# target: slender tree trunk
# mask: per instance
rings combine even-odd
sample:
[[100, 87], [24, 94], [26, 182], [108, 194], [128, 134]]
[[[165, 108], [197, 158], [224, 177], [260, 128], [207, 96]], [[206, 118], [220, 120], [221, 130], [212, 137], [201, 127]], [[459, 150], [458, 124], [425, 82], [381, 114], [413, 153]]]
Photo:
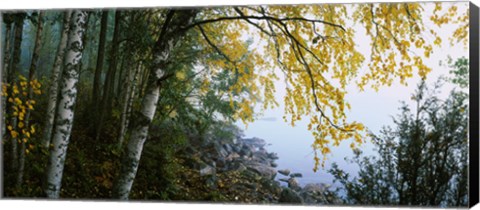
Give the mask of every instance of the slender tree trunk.
[[122, 163], [119, 176], [115, 184], [114, 197], [125, 200], [127, 200], [136, 175], [144, 143], [148, 135], [148, 131], [155, 114], [158, 100], [160, 96], [160, 81], [164, 75], [166, 70], [166, 65], [169, 59], [169, 55], [185, 32], [182, 28], [192, 23], [196, 15], [197, 10], [181, 10], [175, 11], [171, 10], [168, 13], [160, 35], [154, 47], [154, 62], [150, 71], [147, 91], [143, 98], [140, 111], [136, 112], [134, 116], [130, 139], [127, 145], [125, 154], [122, 158]]
[[[27, 100], [33, 99], [33, 88], [31, 83], [35, 80], [35, 77], [38, 59], [39, 57], [40, 47], [42, 44], [43, 18], [43, 11], [38, 11], [37, 28], [35, 41], [31, 63], [29, 71], [28, 82], [27, 86], [28, 90]], [[27, 108], [24, 121], [24, 126], [27, 131], [22, 133], [22, 137], [20, 153], [19, 158], [19, 166], [16, 185], [17, 189], [20, 189], [23, 183], [23, 179], [25, 164], [25, 155], [26, 143], [24, 139], [30, 139], [29, 135], [26, 134], [30, 132], [30, 120], [31, 110]], [[25, 103], [29, 103], [28, 101]]]
[[[83, 34], [82, 40], [83, 50], [84, 48], [85, 50], [88, 43], [88, 37], [87, 39], [88, 33], [88, 26], [90, 17], [90, 13], [91, 12], [87, 11], [87, 15], [85, 21], [85, 27], [84, 25], [85, 30]], [[82, 59], [80, 59], [79, 70], [80, 77], [82, 75], [83, 69], [84, 60]], [[88, 69], [88, 65], [87, 68], [85, 69]]]
[[124, 84], [123, 86], [125, 89], [122, 102], [122, 110], [121, 115], [120, 130], [118, 136], [118, 147], [121, 148], [123, 144], [125, 136], [126, 130], [129, 124], [129, 119], [128, 121], [131, 105], [134, 99], [133, 98], [133, 94], [135, 90], [135, 86], [137, 75], [140, 69], [141, 63], [139, 63], [137, 68], [133, 72], [129, 71], [127, 71], [127, 75], [126, 75]]
[[[0, 18], [2, 18], [2, 20], [5, 24], [6, 28], [5, 39], [5, 48], [2, 47], [3, 51], [0, 56], [5, 54], [5, 57], [1, 58], [3, 62], [3, 66], [1, 78], [2, 78], [2, 86], [10, 83], [7, 79], [9, 70], [9, 69], [11, 57], [12, 49], [11, 44], [13, 35], [12, 34], [12, 26], [13, 20], [9, 14], [3, 14]], [[1, 107], [2, 113], [1, 126], [0, 124], [2, 135], [2, 140], [8, 136], [8, 133], [6, 136], [6, 119], [7, 109], [6, 105], [7, 105], [6, 101], [7, 97], [3, 95], [1, 103]]]
[[60, 42], [57, 48], [57, 52], [53, 67], [51, 79], [51, 83], [49, 88], [49, 92], [46, 118], [45, 125], [44, 133], [41, 145], [46, 149], [48, 149], [50, 145], [53, 125], [54, 124], [55, 114], [58, 96], [58, 87], [61, 74], [62, 66], [66, 48], [67, 44], [68, 34], [70, 26], [71, 10], [66, 10], [68, 11], [64, 12], [63, 27], [61, 35]]
[[[93, 109], [93, 113], [97, 114], [99, 109], [99, 99], [101, 96], [101, 87], [100, 89], [101, 76], [103, 68], [105, 49], [106, 33], [107, 29], [108, 17], [108, 11], [103, 11], [102, 14], [101, 21], [101, 25], [98, 49], [98, 53], [95, 73], [94, 78], [94, 82], [92, 92]], [[94, 118], [94, 127], [96, 128], [98, 124], [98, 122], [97, 124], [98, 118]]]
[[[14, 36], [14, 42], [12, 54], [12, 61], [11, 59], [12, 64], [10, 69], [9, 69], [7, 81], [12, 85], [16, 83], [14, 72], [19, 70], [20, 68], [21, 45], [23, 32], [23, 26], [24, 20], [26, 13], [17, 13], [14, 18], [15, 25]], [[17, 138], [12, 136], [11, 140], [12, 146], [12, 169], [16, 174], [18, 167], [18, 142]], [[12, 126], [12, 130], [16, 130], [17, 126], [17, 116], [13, 116], [12, 109], [8, 109], [7, 112], [11, 119], [10, 126]], [[7, 107], [11, 108], [14, 104], [7, 102]], [[9, 95], [12, 95], [13, 90]]]
[[77, 86], [79, 75], [79, 65], [82, 57], [83, 45], [82, 40], [85, 30], [87, 12], [77, 10], [73, 12], [71, 19], [71, 28], [69, 32], [63, 71], [60, 95], [56, 116], [53, 136], [52, 140], [53, 146], [50, 152], [49, 164], [48, 164], [47, 168], [45, 192], [48, 198], [59, 198], [60, 191], [63, 172], [71, 131], [73, 125], [74, 111], [77, 93]]
[[110, 55], [110, 59], [109, 68], [106, 76], [105, 83], [103, 90], [103, 95], [101, 103], [101, 110], [99, 114], [99, 120], [97, 126], [96, 136], [96, 140], [98, 140], [102, 131], [105, 118], [107, 116], [111, 113], [109, 112], [112, 102], [114, 85], [115, 83], [115, 77], [117, 66], [118, 42], [119, 44], [119, 27], [121, 15], [121, 11], [115, 11], [115, 21], [114, 30]]

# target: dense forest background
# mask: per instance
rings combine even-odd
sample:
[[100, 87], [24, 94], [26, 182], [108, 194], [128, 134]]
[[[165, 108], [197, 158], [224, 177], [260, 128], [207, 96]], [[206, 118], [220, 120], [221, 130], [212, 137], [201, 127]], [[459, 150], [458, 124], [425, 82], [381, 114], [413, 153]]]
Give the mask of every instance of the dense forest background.
[[[4, 57], [2, 71], [2, 132], [5, 197], [92, 198], [139, 199], [287, 203], [465, 206], [468, 202], [467, 171], [467, 150], [468, 94], [456, 89], [446, 101], [435, 98], [435, 92], [422, 81], [412, 99], [418, 104], [416, 108], [402, 106], [400, 115], [395, 119], [396, 128], [387, 128], [380, 134], [372, 134], [359, 122], [348, 122], [345, 114], [351, 105], [344, 100], [346, 83], [356, 82], [360, 90], [399, 83], [406, 85], [405, 80], [415, 74], [425, 79], [431, 70], [423, 61], [443, 42], [437, 32], [423, 25], [421, 14], [423, 4], [363, 4], [350, 7], [338, 5], [222, 7], [217, 8], [104, 10], [26, 11], [2, 12], [2, 50]], [[285, 122], [293, 125], [303, 117], [311, 119], [308, 127], [315, 139], [312, 145], [315, 156], [314, 170], [321, 170], [329, 153], [343, 141], [348, 141], [357, 155], [353, 161], [361, 167], [358, 177], [352, 178], [336, 166], [331, 172], [344, 187], [345, 197], [333, 189], [318, 185], [298, 187], [294, 180], [297, 175], [291, 174], [286, 187], [273, 180], [277, 173], [274, 154], [266, 151], [263, 142], [257, 139], [245, 139], [233, 122], [241, 121], [247, 124], [256, 119], [257, 112], [278, 106], [278, 100], [285, 102]], [[443, 9], [441, 4], [436, 4], [431, 18], [439, 29], [443, 24], [455, 24], [458, 28], [449, 41], [453, 43], [467, 44], [468, 12], [460, 11], [454, 3]], [[468, 86], [468, 58], [450, 62], [453, 76], [445, 81], [457, 84], [460, 89]], [[373, 47], [368, 52], [359, 51], [353, 40], [356, 31], [348, 27], [350, 22], [363, 25]], [[277, 74], [284, 74], [288, 95], [283, 100], [274, 98]], [[379, 157], [361, 157], [361, 145], [372, 139], [378, 149]]]

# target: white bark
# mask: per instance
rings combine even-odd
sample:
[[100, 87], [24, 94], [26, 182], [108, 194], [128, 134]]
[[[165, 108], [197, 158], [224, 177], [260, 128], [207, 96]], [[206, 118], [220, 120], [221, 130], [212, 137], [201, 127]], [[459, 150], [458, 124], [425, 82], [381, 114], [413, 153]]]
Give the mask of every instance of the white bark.
[[68, 41], [64, 64], [63, 76], [61, 85], [60, 96], [56, 115], [54, 131], [52, 141], [53, 146], [50, 153], [49, 163], [47, 167], [47, 175], [45, 192], [48, 198], [59, 198], [60, 191], [63, 172], [71, 131], [73, 125], [74, 113], [74, 109], [77, 93], [77, 85], [79, 74], [78, 68], [81, 60], [83, 47], [82, 38], [84, 34], [87, 14], [85, 11], [74, 11], [71, 17], [71, 29], [68, 36]]
[[149, 123], [142, 123], [133, 130], [130, 138], [131, 138], [127, 145], [127, 157], [124, 157], [123, 164], [128, 164], [128, 166], [122, 165], [122, 168], [120, 176], [119, 183], [117, 187], [117, 192], [118, 198], [123, 200], [127, 200], [135, 177], [143, 148], [143, 145], [148, 135], [149, 124], [153, 119], [157, 105], [159, 97], [160, 88], [156, 86], [149, 89], [146, 94], [142, 102], [141, 115], [136, 117], [147, 118], [141, 120]]
[[49, 88], [48, 97], [49, 98], [47, 108], [47, 112], [45, 122], [45, 126], [44, 133], [42, 141], [42, 145], [44, 148], [48, 148], [50, 144], [53, 125], [54, 121], [57, 102], [59, 80], [61, 73], [62, 66], [62, 62], [64, 58], [66, 48], [69, 29], [70, 23], [69, 25], [71, 14], [71, 10], [67, 10], [64, 14], [64, 20], [62, 32], [60, 42], [58, 46], [57, 53], [53, 67], [51, 79], [51, 83]]
[[154, 49], [154, 62], [153, 67], [149, 73], [149, 79], [147, 85], [147, 90], [142, 102], [141, 110], [134, 115], [132, 121], [133, 125], [132, 127], [130, 139], [127, 145], [126, 154], [123, 159], [119, 176], [116, 183], [114, 192], [116, 197], [123, 200], [127, 200], [137, 172], [144, 143], [148, 135], [148, 131], [155, 114], [160, 91], [159, 81], [165, 73], [165, 68], [170, 54], [178, 40], [184, 35], [185, 31], [180, 29], [192, 23], [197, 11], [193, 10], [179, 10], [167, 15], [174, 18], [166, 21], [159, 38]]

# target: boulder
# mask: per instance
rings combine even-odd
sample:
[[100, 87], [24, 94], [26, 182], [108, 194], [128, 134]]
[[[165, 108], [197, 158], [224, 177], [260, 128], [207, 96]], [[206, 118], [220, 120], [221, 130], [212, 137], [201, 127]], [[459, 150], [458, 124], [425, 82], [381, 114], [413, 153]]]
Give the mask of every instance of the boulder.
[[293, 178], [297, 177], [300, 178], [304, 176], [300, 173], [293, 173], [289, 175], [291, 176], [289, 177]]
[[302, 190], [301, 189], [301, 188], [298, 182], [295, 178], [289, 178], [287, 184], [288, 182], [288, 187], [293, 190], [298, 191]]
[[200, 176], [212, 175], [216, 173], [216, 168], [206, 164], [204, 164], [204, 165], [200, 167]]
[[283, 170], [278, 170], [278, 173], [283, 174], [281, 175], [288, 176], [290, 174], [290, 170], [288, 169], [281, 169]]
[[309, 183], [305, 185], [302, 191], [311, 192], [324, 192], [327, 188], [328, 190], [329, 185], [321, 183]]
[[243, 141], [244, 143], [250, 145], [255, 146], [253, 147], [261, 148], [265, 146], [266, 145], [266, 141], [262, 139], [254, 137], [255, 138], [245, 139]]
[[271, 193], [271, 195], [275, 196], [275, 197], [279, 196], [282, 190], [282, 187], [281, 187], [279, 182], [273, 180], [265, 179], [266, 178], [260, 180], [260, 181], [262, 188]]
[[277, 153], [268, 153], [268, 157], [273, 160], [276, 160], [280, 158], [278, 156]]
[[214, 190], [218, 189], [217, 188], [217, 178], [215, 174], [211, 174], [213, 175], [208, 175], [205, 181], [206, 186], [211, 189]]
[[233, 152], [229, 154], [226, 158], [227, 161], [231, 161], [235, 159], [240, 158], [240, 155], [238, 153], [234, 152]]
[[252, 155], [252, 159], [263, 164], [270, 164], [270, 161], [269, 160], [266, 152], [258, 151], [254, 151]]
[[340, 204], [342, 203], [341, 199], [336, 196], [334, 192], [330, 192], [328, 189], [329, 185], [321, 183], [310, 183], [305, 185], [305, 187], [301, 190], [300, 195], [303, 199], [305, 203], [310, 204]]
[[292, 190], [288, 188], [284, 188], [280, 194], [279, 203], [295, 203], [299, 204], [303, 203], [303, 199], [301, 198], [299, 194]]
[[276, 175], [277, 171], [273, 168], [269, 166], [255, 162], [251, 162], [247, 164], [246, 165], [246, 166], [248, 169], [253, 171], [259, 174], [260, 175], [265, 177], [269, 179], [274, 179]]

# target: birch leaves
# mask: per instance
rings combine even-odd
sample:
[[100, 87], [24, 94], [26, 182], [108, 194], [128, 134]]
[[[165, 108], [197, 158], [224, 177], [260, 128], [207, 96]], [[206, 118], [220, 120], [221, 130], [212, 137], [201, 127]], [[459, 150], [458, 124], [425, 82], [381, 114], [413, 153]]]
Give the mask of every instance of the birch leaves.
[[[316, 156], [316, 165], [314, 171], [324, 161], [327, 154], [331, 153], [330, 146], [338, 146], [343, 140], [352, 139], [351, 148], [356, 148], [364, 142], [365, 126], [358, 122], [349, 122], [345, 113], [350, 109], [350, 104], [345, 100], [346, 86], [354, 81], [360, 90], [369, 87], [376, 90], [385, 85], [389, 86], [397, 82], [406, 86], [407, 79], [417, 75], [424, 79], [431, 70], [423, 61], [430, 57], [435, 46], [440, 46], [442, 41], [433, 28], [424, 24], [424, 4], [412, 3], [390, 3], [388, 4], [328, 5], [265, 6], [251, 6], [227, 8], [215, 8], [202, 10], [201, 14], [204, 21], [198, 21], [196, 29], [204, 38], [203, 48], [210, 53], [215, 52], [224, 59], [206, 59], [203, 64], [212, 69], [230, 69], [235, 72], [239, 81], [229, 89], [231, 106], [236, 106], [238, 111], [235, 117], [247, 123], [254, 120], [253, 107], [258, 101], [263, 104], [262, 109], [278, 106], [274, 97], [276, 81], [282, 76], [287, 86], [284, 101], [285, 112], [284, 120], [293, 126], [304, 117], [309, 118], [308, 130], [312, 132], [315, 140], [312, 146], [317, 154], [323, 156], [323, 160]], [[355, 39], [358, 32], [354, 25], [361, 26], [369, 39], [370, 47], [367, 51], [359, 49]], [[456, 9], [452, 6], [446, 14], [447, 18], [433, 15], [439, 26], [456, 15]], [[250, 94], [239, 98], [230, 94], [242, 88], [248, 89]], [[465, 37], [466, 29], [460, 28], [455, 38]], [[457, 21], [465, 23], [469, 18], [463, 16]]]

